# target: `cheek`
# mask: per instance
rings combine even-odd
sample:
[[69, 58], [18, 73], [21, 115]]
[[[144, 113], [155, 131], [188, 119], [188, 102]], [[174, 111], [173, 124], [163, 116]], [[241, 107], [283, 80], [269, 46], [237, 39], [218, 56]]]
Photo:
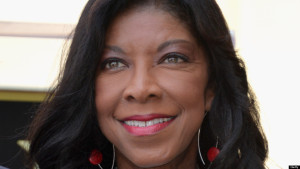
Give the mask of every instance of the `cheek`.
[[119, 102], [122, 95], [121, 93], [122, 89], [123, 88], [121, 84], [116, 82], [116, 78], [118, 82], [123, 77], [118, 77], [112, 78], [104, 76], [98, 76], [96, 80], [95, 87], [95, 106], [96, 104], [97, 115], [101, 130], [102, 130], [102, 126], [106, 125], [107, 126], [109, 122], [107, 119], [111, 119], [108, 117], [112, 117], [115, 110]]
[[170, 97], [186, 110], [193, 109], [204, 109], [205, 95], [205, 89], [207, 82], [207, 78], [206, 74], [202, 71], [194, 71], [193, 73], [191, 72], [178, 72], [174, 73], [166, 72], [160, 72], [160, 76], [158, 76], [158, 80], [160, 85], [165, 91], [169, 97]]
[[116, 109], [120, 99], [122, 95], [121, 96], [123, 86], [119, 83], [118, 84], [119, 80], [122, 80], [122, 77], [101, 76], [101, 75], [97, 77], [95, 85], [95, 102], [97, 113], [97, 117], [99, 125], [100, 128], [104, 135], [110, 140], [111, 140], [117, 136], [114, 135], [118, 132], [116, 128], [115, 120], [112, 118]]

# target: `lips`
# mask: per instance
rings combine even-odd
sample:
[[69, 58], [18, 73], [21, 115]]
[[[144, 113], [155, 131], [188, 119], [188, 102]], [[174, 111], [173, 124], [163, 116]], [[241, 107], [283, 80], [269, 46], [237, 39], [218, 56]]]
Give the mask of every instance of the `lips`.
[[143, 136], [152, 135], [162, 130], [170, 124], [172, 123], [175, 117], [174, 116], [170, 116], [157, 114], [152, 114], [148, 115], [141, 115], [133, 116], [126, 118], [121, 121], [123, 126], [127, 131], [133, 135], [138, 136]]

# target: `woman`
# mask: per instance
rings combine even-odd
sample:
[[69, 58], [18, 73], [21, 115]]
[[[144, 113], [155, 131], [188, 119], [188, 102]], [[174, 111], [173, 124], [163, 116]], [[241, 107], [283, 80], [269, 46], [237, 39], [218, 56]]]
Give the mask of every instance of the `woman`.
[[99, 0], [90, 0], [85, 7], [75, 31], [72, 43], [61, 79], [58, 85], [41, 106], [30, 128], [29, 138], [31, 142], [30, 153], [31, 164], [37, 163], [41, 169], [60, 168], [68, 169], [83, 168], [116, 168], [120, 169], [143, 168], [173, 168], [202, 169], [207, 168], [230, 169], [237, 168], [254, 169], [263, 168], [268, 148], [266, 140], [261, 128], [254, 97], [249, 87], [243, 62], [236, 56], [226, 23], [216, 2], [212, 0]]

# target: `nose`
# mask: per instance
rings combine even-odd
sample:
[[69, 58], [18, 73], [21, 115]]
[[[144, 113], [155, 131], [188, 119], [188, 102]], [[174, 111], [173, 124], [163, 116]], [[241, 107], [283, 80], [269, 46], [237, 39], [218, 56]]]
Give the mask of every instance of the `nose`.
[[123, 98], [128, 101], [132, 102], [147, 103], [145, 102], [156, 100], [161, 98], [162, 96], [162, 91], [160, 87], [157, 83], [156, 79], [152, 73], [151, 75], [151, 71], [144, 68], [140, 68], [142, 69], [137, 69], [133, 71], [132, 75], [129, 80], [128, 84], [125, 89], [123, 93]]

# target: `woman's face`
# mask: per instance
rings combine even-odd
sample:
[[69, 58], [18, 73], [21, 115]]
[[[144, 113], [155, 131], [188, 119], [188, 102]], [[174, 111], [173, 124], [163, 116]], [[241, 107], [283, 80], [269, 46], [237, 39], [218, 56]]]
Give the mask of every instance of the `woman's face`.
[[184, 24], [169, 14], [154, 8], [148, 8], [143, 10], [132, 10], [121, 15], [114, 20], [108, 30], [105, 49], [101, 60], [99, 73], [96, 79], [96, 99], [97, 116], [101, 130], [110, 142], [115, 145], [117, 156], [118, 165], [128, 165], [143, 167], [153, 167], [176, 162], [177, 158], [195, 159], [197, 152], [197, 132], [201, 125], [205, 110], [209, 109], [213, 94], [210, 90], [206, 90], [208, 78], [208, 65], [203, 50], [197, 43], [193, 36], [186, 28]]

